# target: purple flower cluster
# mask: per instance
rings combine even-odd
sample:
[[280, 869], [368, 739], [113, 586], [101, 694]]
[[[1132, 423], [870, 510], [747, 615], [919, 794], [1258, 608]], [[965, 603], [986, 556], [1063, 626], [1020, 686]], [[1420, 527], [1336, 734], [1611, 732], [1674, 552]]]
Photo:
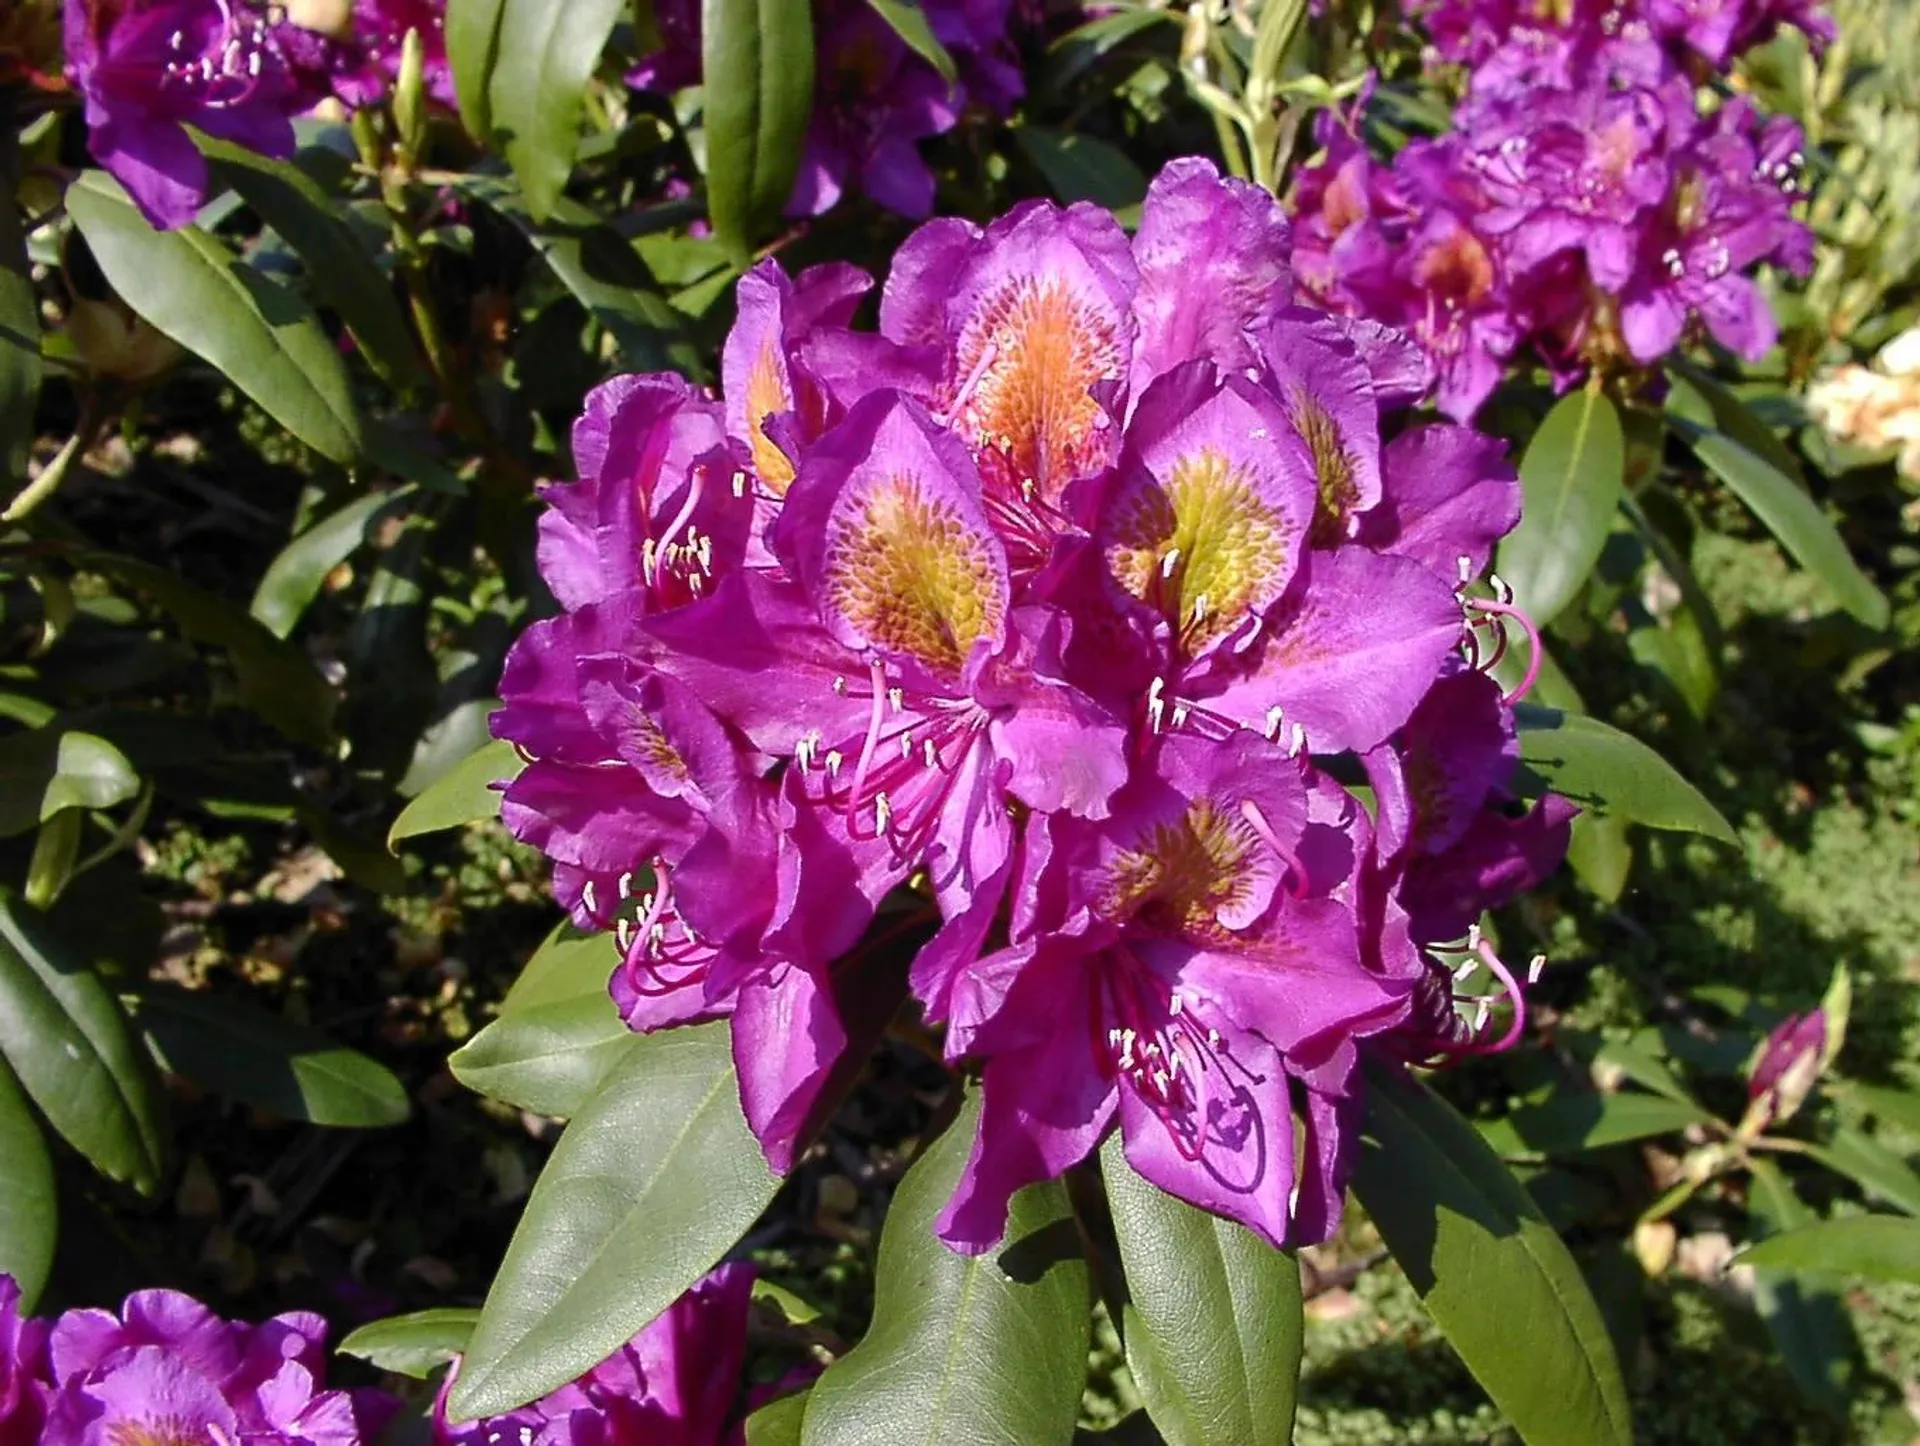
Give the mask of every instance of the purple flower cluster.
[[[1497, 443], [1455, 424], [1383, 432], [1383, 415], [1423, 393], [1431, 377], [1420, 351], [1386, 328], [1293, 305], [1287, 222], [1268, 195], [1188, 159], [1159, 175], [1131, 241], [1104, 210], [1026, 203], [984, 230], [956, 219], [923, 225], [898, 252], [870, 334], [850, 325], [870, 278], [839, 264], [789, 277], [769, 261], [742, 279], [720, 400], [670, 375], [620, 377], [593, 392], [573, 436], [580, 481], [548, 488], [539, 562], [563, 613], [529, 628], [509, 658], [492, 727], [530, 760], [502, 802], [506, 824], [553, 857], [555, 892], [581, 926], [614, 934], [613, 1000], [635, 1030], [729, 1016], [743, 1109], [775, 1169], [786, 1170], [906, 992], [944, 1033], [949, 1059], [984, 1069], [984, 1114], [972, 1158], [939, 1229], [953, 1246], [978, 1251], [999, 1238], [1013, 1191], [1066, 1169], [1116, 1126], [1140, 1174], [1279, 1243], [1323, 1238], [1333, 1228], [1353, 1144], [1361, 1042], [1410, 1058], [1501, 1047], [1522, 1028], [1522, 987], [1477, 933], [1478, 917], [1559, 862], [1570, 809], [1552, 798], [1524, 811], [1507, 792], [1517, 758], [1511, 701], [1488, 676], [1511, 608], [1473, 583], [1519, 512], [1519, 489]], [[1483, 961], [1498, 987], [1463, 1001], [1457, 980]], [[908, 970], [898, 939], [925, 939]], [[1372, 793], [1372, 814], [1334, 776]]]
[[[899, 215], [925, 218], [933, 208], [936, 181], [918, 151], [919, 142], [952, 130], [971, 103], [1004, 115], [1020, 99], [1025, 87], [1008, 38], [1014, 0], [928, 0], [919, 7], [929, 28], [953, 58], [958, 75], [951, 85], [902, 39], [867, 0], [818, 0], [814, 7], [815, 91], [812, 120], [788, 212], [795, 216], [815, 216], [833, 208], [851, 185]], [[640, 89], [666, 92], [696, 83], [700, 75], [701, 29], [699, 0], [665, 0], [654, 8], [663, 46], [628, 75], [629, 83]]]
[[255, 1327], [222, 1319], [188, 1296], [168, 1290], [141, 1291], [127, 1298], [120, 1312], [74, 1309], [49, 1322], [21, 1316], [16, 1283], [0, 1274], [0, 1446], [135, 1446], [183, 1446], [243, 1440], [263, 1446], [355, 1446], [373, 1439], [399, 1405], [381, 1392], [329, 1390], [324, 1387], [324, 1321], [303, 1312], [278, 1316]]
[[1441, 55], [1472, 65], [1468, 89], [1446, 134], [1409, 143], [1385, 166], [1368, 155], [1353, 117], [1326, 112], [1317, 124], [1323, 155], [1301, 173], [1291, 202], [1298, 226], [1296, 265], [1304, 287], [1328, 305], [1401, 328], [1420, 342], [1438, 370], [1438, 402], [1451, 416], [1469, 419], [1498, 381], [1509, 357], [1529, 346], [1564, 384], [1597, 365], [1654, 363], [1700, 329], [1749, 360], [1765, 355], [1777, 333], [1772, 315], [1750, 272], [1767, 263], [1804, 273], [1811, 264], [1812, 232], [1793, 216], [1804, 139], [1793, 121], [1762, 117], [1749, 98], [1730, 99], [1704, 114], [1692, 67], [1716, 63], [1786, 21], [1818, 29], [1807, 5], [1776, 0], [1643, 0], [1594, 6], [1583, 0], [1546, 12], [1529, 0], [1438, 0], [1423, 12]]
[[207, 165], [187, 131], [188, 125], [269, 156], [291, 157], [295, 142], [291, 118], [309, 108], [314, 99], [302, 80], [265, 5], [243, 0], [65, 0], [64, 41], [69, 79], [83, 98], [92, 154], [121, 182], [152, 225], [164, 229], [187, 225], [207, 198]]
[[[428, 93], [449, 106], [455, 99], [444, 44], [445, 0], [356, 0], [349, 6], [307, 3], [289, 20], [284, 7], [259, 0], [64, 0], [64, 37], [68, 76], [84, 101], [92, 154], [123, 186], [153, 226], [167, 230], [188, 224], [208, 197], [208, 166], [187, 131], [188, 125], [273, 158], [290, 157], [296, 145], [292, 121], [332, 94], [351, 108], [376, 103], [391, 85], [407, 30], [417, 28], [423, 37]], [[297, 23], [302, 19], [340, 21], [324, 32]]]
[[729, 1263], [706, 1276], [600, 1366], [540, 1400], [504, 1415], [453, 1425], [445, 1415], [445, 1400], [458, 1369], [449, 1374], [435, 1412], [434, 1446], [738, 1446], [744, 1439], [737, 1410], [753, 1281], [752, 1267]]

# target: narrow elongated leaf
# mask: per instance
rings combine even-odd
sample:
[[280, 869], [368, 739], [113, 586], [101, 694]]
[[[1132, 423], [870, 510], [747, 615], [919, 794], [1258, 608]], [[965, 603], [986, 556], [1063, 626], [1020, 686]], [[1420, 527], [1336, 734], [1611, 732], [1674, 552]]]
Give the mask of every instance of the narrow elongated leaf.
[[945, 1132], [928, 1144], [895, 1193], [882, 1233], [876, 1275], [873, 1321], [864, 1340], [823, 1374], [811, 1391], [802, 1438], [803, 1446], [858, 1446], [883, 1440], [893, 1446], [995, 1446], [1066, 1441], [1072, 1434], [1083, 1384], [1090, 1328], [1088, 1275], [1062, 1183], [1029, 1186], [1014, 1197], [1006, 1236], [999, 1248], [969, 1257], [952, 1252], [934, 1236], [932, 1225], [959, 1180], [976, 1133], [979, 1111], [976, 1093]]
[[957, 70], [953, 58], [935, 34], [921, 5], [915, 0], [868, 0], [869, 5], [906, 45], [930, 64], [950, 86], [957, 80]]
[[1754, 1266], [1824, 1276], [1842, 1276], [1920, 1284], [1920, 1222], [1908, 1217], [1863, 1216], [1816, 1223], [1767, 1238], [1742, 1253], [1737, 1260]]
[[482, 1095], [540, 1114], [563, 1117], [575, 1116], [617, 1068], [641, 1038], [626, 1028], [606, 991], [604, 973], [599, 993], [516, 1010], [494, 1021], [448, 1058], [449, 1067], [461, 1082]]
[[1625, 446], [1618, 411], [1604, 393], [1591, 386], [1560, 400], [1548, 414], [1526, 450], [1520, 469], [1524, 498], [1521, 524], [1498, 546], [1499, 571], [1536, 624], [1544, 626], [1572, 600], [1599, 559], [1616, 508], [1624, 492]]
[[342, 359], [306, 301], [243, 263], [216, 238], [194, 226], [158, 233], [146, 222], [116, 182], [102, 172], [88, 171], [67, 191], [67, 207], [115, 291], [156, 329], [209, 362], [298, 438], [329, 459], [345, 466], [361, 447], [360, 421]]
[[1801, 566], [1823, 583], [1842, 608], [1871, 629], [1885, 627], [1889, 616], [1889, 601], [1853, 559], [1839, 533], [1811, 495], [1775, 465], [1723, 431], [1680, 418], [1674, 425], [1700, 460], [1744, 502]]
[[1738, 835], [1716, 808], [1656, 752], [1632, 736], [1589, 717], [1523, 703], [1516, 708], [1523, 764], [1545, 787], [1598, 814], [1616, 816], [1660, 829], [1698, 833], [1738, 848]]
[[1920, 1216], [1920, 1179], [1906, 1161], [1860, 1129], [1844, 1125], [1834, 1129], [1826, 1144], [1809, 1146], [1809, 1152], [1825, 1166], [1854, 1180], [1871, 1195], [1911, 1215]]
[[367, 1361], [382, 1370], [421, 1380], [465, 1350], [481, 1312], [470, 1308], [438, 1308], [372, 1322], [351, 1332], [336, 1348], [338, 1353]]
[[53, 1166], [40, 1128], [10, 1067], [0, 1058], [0, 1226], [0, 1274], [11, 1275], [22, 1293], [22, 1310], [31, 1311], [50, 1271], [57, 1236], [58, 1210]]
[[[1779, 1348], [1781, 1357], [1803, 1393], [1815, 1404], [1837, 1415], [1844, 1415], [1850, 1398], [1848, 1377], [1852, 1351], [1852, 1329], [1841, 1297], [1829, 1286], [1776, 1269], [1755, 1268], [1754, 1304]], [[1764, 1238], [1807, 1227], [1819, 1218], [1797, 1197], [1773, 1161], [1761, 1157], [1748, 1161], [1753, 1185], [1748, 1203], [1757, 1236]]]
[[1171, 1446], [1284, 1446], [1291, 1441], [1304, 1329], [1298, 1262], [1238, 1225], [1188, 1205], [1140, 1178], [1127, 1163], [1117, 1134], [1100, 1155], [1130, 1299], [1123, 1314], [1127, 1360], [1150, 1417]]
[[402, 1123], [411, 1112], [406, 1087], [385, 1066], [317, 1031], [240, 1000], [155, 985], [124, 1001], [161, 1066], [211, 1091], [272, 1114], [325, 1126], [375, 1128]]
[[526, 765], [524, 760], [506, 740], [490, 740], [409, 802], [394, 822], [387, 837], [390, 848], [409, 838], [499, 816], [502, 792], [493, 785], [512, 781]]
[[1799, 484], [1805, 484], [1805, 472], [1796, 454], [1746, 403], [1711, 376], [1685, 360], [1671, 359], [1668, 364], [1669, 388], [1665, 410], [1699, 426], [1719, 429]]
[[578, 147], [582, 98], [613, 28], [625, 8], [624, 0], [503, 0], [487, 83], [486, 125], [480, 137], [498, 143], [514, 171], [530, 211], [537, 218], [545, 218], [567, 183]]
[[103, 1173], [150, 1195], [160, 1184], [167, 1140], [162, 1093], [154, 1067], [136, 1038], [116, 998], [83, 959], [75, 957], [43, 918], [12, 899], [0, 897], [0, 1052], [49, 1123]]
[[158, 566], [119, 554], [91, 553], [80, 559], [85, 567], [146, 593], [192, 640], [225, 649], [236, 673], [240, 694], [249, 707], [290, 738], [323, 747], [330, 739], [335, 696], [307, 655], [226, 600]]
[[1680, 1079], [1659, 1055], [1659, 1037], [1654, 1031], [1648, 1030], [1624, 1040], [1606, 1040], [1594, 1053], [1595, 1065], [1618, 1069], [1623, 1075], [1646, 1088], [1673, 1100], [1688, 1104], [1694, 1103], [1691, 1093]]
[[1423, 1085], [1394, 1066], [1369, 1061], [1367, 1068], [1367, 1117], [1353, 1189], [1432, 1316], [1494, 1402], [1527, 1440], [1573, 1446], [1606, 1443], [1628, 1446], [1634, 1438], [1627, 1396], [1603, 1318], [1572, 1256], [1521, 1186], [1464, 1119]]
[[197, 142], [218, 173], [304, 261], [315, 292], [347, 325], [371, 366], [391, 386], [402, 391], [425, 384], [426, 378], [412, 334], [395, 298], [392, 285], [318, 183], [296, 164], [271, 158], [235, 144], [197, 134]]
[[1558, 1095], [1543, 1104], [1526, 1107], [1482, 1127], [1481, 1134], [1495, 1150], [1505, 1155], [1536, 1154], [1559, 1155], [1583, 1152], [1678, 1131], [1707, 1118], [1707, 1111], [1691, 1102], [1628, 1091], [1610, 1094], [1588, 1093]]
[[1844, 1104], [1880, 1119], [1910, 1133], [1920, 1134], [1920, 1093], [1908, 1090], [1861, 1084], [1850, 1081], [1833, 1081], [1826, 1086]]
[[726, 1023], [716, 1022], [645, 1037], [568, 1127], [540, 1177], [488, 1295], [449, 1406], [456, 1420], [503, 1413], [562, 1385], [604, 1359], [710, 1269], [768, 1204], [779, 1187], [741, 1115]]
[[140, 791], [140, 776], [122, 752], [106, 740], [86, 732], [49, 726], [16, 732], [0, 739], [0, 836], [13, 836], [49, 820], [66, 808], [106, 809], [132, 798]]
[[405, 489], [397, 492], [370, 494], [352, 501], [309, 527], [276, 555], [261, 578], [250, 605], [250, 613], [277, 637], [286, 639], [321, 590], [328, 575], [365, 543], [368, 531], [382, 517], [405, 505], [411, 492]]
[[810, 119], [814, 82], [814, 41], [809, 0], [702, 0], [703, 75], [709, 212], [717, 237], [738, 258], [745, 258], [761, 232], [779, 216], [792, 191]]
[[41, 329], [38, 303], [33, 286], [24, 233], [14, 191], [20, 159], [17, 132], [7, 116], [0, 115], [0, 489], [25, 481], [29, 450], [35, 434], [35, 414], [41, 376]]
[[1064, 204], [1087, 201], [1113, 211], [1140, 204], [1146, 193], [1148, 181], [1133, 161], [1117, 148], [1092, 136], [1069, 133], [1042, 126], [1023, 125], [1013, 132], [1018, 143], [1046, 180], [1055, 197]]
[[448, 0], [444, 22], [446, 51], [454, 82], [462, 123], [471, 136], [484, 141], [492, 135], [491, 78], [499, 48], [501, 21], [508, 0]]

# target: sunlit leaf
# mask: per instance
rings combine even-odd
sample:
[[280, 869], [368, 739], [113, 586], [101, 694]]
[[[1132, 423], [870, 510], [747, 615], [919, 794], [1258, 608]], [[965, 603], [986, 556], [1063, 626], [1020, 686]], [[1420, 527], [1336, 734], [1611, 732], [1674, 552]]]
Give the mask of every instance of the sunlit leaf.
[[461, 1082], [482, 1095], [540, 1114], [570, 1118], [587, 1103], [640, 1040], [622, 1021], [605, 987], [605, 975], [610, 972], [610, 953], [602, 953], [603, 971], [599, 993], [514, 1010], [491, 1023], [448, 1058], [449, 1067]]
[[568, 1126], [538, 1180], [487, 1297], [449, 1406], [455, 1420], [503, 1413], [555, 1389], [600, 1362], [713, 1267], [765, 1207], [779, 1188], [741, 1114], [725, 1021], [645, 1036]]
[[1498, 546], [1498, 568], [1520, 605], [1539, 626], [1547, 625], [1573, 599], [1600, 558], [1616, 508], [1624, 492], [1625, 449], [1617, 408], [1595, 384], [1562, 398], [1551, 410], [1527, 448], [1520, 467], [1524, 498], [1521, 522]]
[[1489, 1395], [1525, 1438], [1558, 1446], [1629, 1445], [1635, 1439], [1627, 1396], [1604, 1320], [1568, 1249], [1512, 1175], [1466, 1120], [1397, 1066], [1368, 1062], [1367, 1115], [1353, 1189], [1436, 1323]]
[[502, 792], [493, 785], [512, 781], [526, 765], [524, 760], [506, 740], [490, 740], [410, 801], [395, 820], [387, 839], [390, 847], [412, 837], [461, 826], [479, 820], [499, 817]]
[[422, 1380], [465, 1350], [480, 1312], [470, 1308], [438, 1308], [372, 1322], [351, 1332], [338, 1344], [337, 1353], [367, 1361], [379, 1369]]
[[0, 1236], [0, 1274], [11, 1275], [22, 1293], [22, 1309], [32, 1310], [52, 1266], [58, 1227], [56, 1185], [51, 1159], [39, 1125], [10, 1067], [0, 1058]]
[[1715, 807], [1656, 752], [1632, 736], [1589, 717], [1523, 703], [1516, 708], [1523, 764], [1545, 787], [1600, 815], [1612, 815], [1661, 829], [1698, 833], [1738, 848], [1739, 837]]
[[809, 0], [702, 0], [702, 36], [708, 205], [716, 236], [738, 257], [744, 257], [758, 237], [781, 213], [791, 193], [804, 146], [813, 101], [815, 49]]
[[1920, 1219], [1873, 1215], [1823, 1221], [1772, 1236], [1743, 1251], [1737, 1260], [1754, 1266], [1822, 1276], [1853, 1277], [1920, 1285]]

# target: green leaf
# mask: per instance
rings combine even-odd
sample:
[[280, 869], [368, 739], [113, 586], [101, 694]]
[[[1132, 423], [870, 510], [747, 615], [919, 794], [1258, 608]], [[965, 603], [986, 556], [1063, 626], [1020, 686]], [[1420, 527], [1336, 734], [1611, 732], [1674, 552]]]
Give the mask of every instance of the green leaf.
[[745, 1446], [800, 1446], [803, 1427], [811, 1392], [803, 1391], [784, 1396], [755, 1410], [745, 1423]]
[[17, 132], [6, 120], [0, 118], [0, 485], [25, 482], [29, 451], [35, 435], [35, 417], [42, 370], [40, 317], [15, 190], [20, 157]]
[[1122, 1332], [1129, 1366], [1150, 1417], [1171, 1446], [1284, 1446], [1291, 1442], [1304, 1330], [1298, 1262], [1240, 1226], [1193, 1207], [1140, 1178], [1127, 1162], [1117, 1133], [1101, 1152], [1101, 1163], [1129, 1293]]
[[1842, 1103], [1913, 1134], [1920, 1134], [1920, 1092], [1858, 1083], [1853, 1081], [1833, 1081], [1825, 1085]]
[[491, 1023], [448, 1058], [449, 1068], [464, 1085], [480, 1094], [540, 1114], [569, 1118], [581, 1110], [640, 1040], [622, 1021], [605, 987], [608, 955], [603, 949], [601, 986], [597, 994], [514, 1010]]
[[582, 99], [613, 28], [625, 9], [624, 0], [502, 0], [487, 78], [486, 126], [476, 134], [500, 147], [519, 181], [529, 212], [543, 219], [556, 203], [570, 175], [578, 147]]
[[802, 1446], [859, 1446], [883, 1440], [890, 1446], [989, 1446], [1066, 1441], [1072, 1434], [1083, 1386], [1090, 1329], [1088, 1272], [1061, 1181], [1029, 1186], [1014, 1196], [1006, 1236], [999, 1247], [973, 1256], [952, 1252], [933, 1233], [933, 1223], [957, 1185], [974, 1142], [980, 1113], [975, 1091], [943, 1134], [928, 1144], [901, 1182], [886, 1216], [878, 1255], [872, 1324], [863, 1340], [819, 1377], [811, 1392]]
[[333, 1127], [374, 1128], [399, 1124], [410, 1116], [410, 1103], [404, 1085], [384, 1065], [314, 1029], [289, 1020], [246, 1001], [154, 985], [124, 1000], [136, 1025], [144, 1031], [149, 1047], [163, 1068], [220, 1095], [284, 1118]]
[[150, 1196], [160, 1185], [167, 1145], [163, 1094], [154, 1068], [115, 997], [85, 961], [77, 959], [44, 918], [17, 902], [0, 895], [0, 1051], [49, 1124], [105, 1174]]
[[[1775, 1269], [1756, 1268], [1754, 1280], [1754, 1303], [1797, 1385], [1811, 1402], [1833, 1414], [1845, 1415], [1851, 1397], [1849, 1377], [1853, 1343], [1851, 1327], [1842, 1298], [1831, 1289]], [[1757, 1238], [1766, 1238], [1812, 1225], [1818, 1217], [1796, 1196], [1774, 1162], [1763, 1157], [1748, 1159], [1752, 1182], [1748, 1203]]]
[[950, 86], [959, 78], [953, 58], [934, 33], [924, 11], [916, 0], [868, 0], [869, 5], [909, 48], [928, 62]]
[[1596, 385], [1562, 398], [1548, 414], [1526, 450], [1519, 470], [1525, 499], [1520, 524], [1498, 547], [1498, 567], [1522, 608], [1543, 628], [1575, 597], [1602, 554], [1614, 511], [1624, 493], [1625, 447], [1619, 415], [1613, 404]]
[[1616, 816], [1663, 830], [1694, 832], [1738, 848], [1739, 837], [1718, 810], [1654, 750], [1627, 734], [1589, 717], [1524, 703], [1515, 709], [1523, 764], [1547, 788], [1598, 814]]
[[395, 820], [387, 837], [390, 849], [409, 838], [498, 817], [502, 793], [492, 785], [511, 781], [525, 768], [525, 762], [508, 741], [495, 739], [486, 743], [410, 801]]
[[[524, 967], [500, 1007], [501, 1017], [564, 1001], [590, 997], [607, 998], [608, 979], [619, 956], [614, 940], [608, 933], [582, 934], [564, 921], [549, 934]], [[650, 874], [642, 874], [635, 891], [643, 894], [652, 887]]]
[[1678, 1131], [1708, 1118], [1707, 1111], [1690, 1102], [1630, 1091], [1607, 1094], [1588, 1092], [1559, 1094], [1541, 1104], [1526, 1107], [1481, 1126], [1481, 1134], [1496, 1151], [1508, 1156], [1527, 1154], [1562, 1155], [1583, 1152]]
[[1626, 820], [1618, 816], [1583, 812], [1573, 820], [1567, 857], [1569, 864], [1578, 878], [1596, 897], [1609, 904], [1617, 903], [1623, 894], [1632, 869], [1633, 853]]
[[1140, 204], [1146, 194], [1147, 180], [1133, 161], [1115, 147], [1092, 136], [1070, 133], [1031, 124], [1018, 127], [1013, 134], [1023, 150], [1043, 176], [1057, 199], [1066, 205], [1083, 200], [1113, 211]]
[[192, 640], [225, 649], [235, 671], [242, 699], [258, 714], [290, 739], [324, 747], [330, 741], [335, 695], [306, 654], [227, 601], [158, 566], [119, 554], [87, 553], [78, 560], [82, 566], [147, 594]]
[[66, 193], [66, 205], [111, 285], [130, 306], [158, 330], [209, 362], [299, 439], [330, 460], [345, 466], [361, 451], [361, 425], [342, 358], [309, 305], [293, 292], [272, 282], [231, 254], [219, 240], [193, 225], [162, 233], [151, 228], [116, 182], [102, 172], [88, 171]]
[[274, 556], [256, 589], [250, 605], [250, 613], [276, 637], [285, 639], [320, 592], [328, 575], [366, 542], [369, 531], [384, 517], [406, 505], [411, 493], [410, 488], [394, 492], [373, 493], [354, 500], [313, 524]]
[[1628, 1401], [1605, 1322], [1573, 1258], [1522, 1187], [1464, 1119], [1423, 1085], [1393, 1065], [1368, 1063], [1366, 1121], [1353, 1189], [1433, 1318], [1480, 1384], [1525, 1439], [1565, 1446], [1634, 1441]]
[[39, 1126], [11, 1069], [0, 1058], [0, 1162], [0, 1261], [0, 1274], [11, 1275], [22, 1293], [21, 1310], [31, 1311], [50, 1272], [58, 1230], [58, 1203], [52, 1162]]
[[86, 732], [49, 726], [16, 732], [0, 739], [0, 836], [11, 836], [28, 830], [68, 808], [106, 809], [135, 797], [140, 789], [140, 776], [121, 751], [105, 739]]
[[706, 372], [706, 362], [687, 337], [683, 321], [634, 245], [587, 207], [561, 197], [543, 227], [512, 197], [496, 196], [488, 199], [526, 235], [564, 286], [618, 342], [624, 365], [647, 370], [676, 370], [696, 379]]
[[1645, 1030], [1627, 1039], [1609, 1039], [1599, 1044], [1593, 1055], [1593, 1063], [1598, 1067], [1618, 1069], [1625, 1077], [1656, 1093], [1684, 1104], [1694, 1104], [1691, 1094], [1683, 1082], [1658, 1054], [1659, 1035], [1651, 1030]]
[[390, 386], [402, 392], [425, 385], [427, 378], [410, 330], [394, 295], [393, 287], [319, 184], [296, 164], [264, 156], [250, 149], [196, 133], [196, 141], [218, 174], [299, 255], [321, 300], [335, 311], [350, 330], [371, 367]]
[[726, 1022], [722, 1021], [644, 1036], [597, 1095], [574, 1117], [542, 1172], [489, 1293], [449, 1404], [459, 1421], [506, 1412], [571, 1380], [607, 1357], [713, 1266], [771, 1200], [779, 1186], [741, 1114]]
[[1866, 1216], [1820, 1222], [1772, 1236], [1743, 1251], [1736, 1260], [1759, 1267], [1824, 1276], [1847, 1276], [1920, 1285], [1920, 1221], [1905, 1217]]
[[491, 78], [499, 49], [501, 21], [509, 0], [448, 0], [444, 22], [446, 51], [454, 82], [462, 123], [471, 136], [484, 141], [492, 135]]
[[369, 1323], [350, 1333], [336, 1348], [338, 1353], [367, 1361], [381, 1370], [422, 1380], [465, 1350], [481, 1312], [470, 1308], [437, 1308]]
[[1825, 1144], [1808, 1146], [1808, 1152], [1821, 1163], [1853, 1180], [1870, 1194], [1911, 1215], [1920, 1216], [1920, 1179], [1902, 1158], [1860, 1129], [1843, 1125], [1834, 1129]]
[[703, 83], [709, 212], [716, 235], [736, 258], [744, 261], [761, 232], [777, 220], [791, 194], [810, 120], [814, 81], [814, 41], [809, 0], [702, 0]]
[[1804, 484], [1805, 474], [1798, 457], [1748, 405], [1714, 378], [1690, 363], [1675, 358], [1667, 363], [1670, 385], [1666, 403], [1667, 413], [1702, 427], [1717, 428], [1798, 483]]
[[1813, 497], [1775, 465], [1723, 431], [1681, 418], [1676, 419], [1675, 430], [1686, 439], [1697, 457], [1744, 502], [1801, 566], [1823, 583], [1842, 608], [1869, 628], [1885, 628], [1889, 617], [1889, 601], [1853, 559], [1841, 535]]

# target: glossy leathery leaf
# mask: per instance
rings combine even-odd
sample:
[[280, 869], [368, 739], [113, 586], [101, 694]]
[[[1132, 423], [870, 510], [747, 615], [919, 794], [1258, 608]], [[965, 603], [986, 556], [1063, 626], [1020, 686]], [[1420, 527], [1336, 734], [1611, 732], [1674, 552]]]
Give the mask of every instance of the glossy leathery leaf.
[[1660, 829], [1698, 833], [1737, 848], [1738, 834], [1714, 806], [1655, 751], [1628, 734], [1590, 717], [1523, 703], [1515, 709], [1524, 768], [1541, 785], [1598, 814], [1615, 816]]

